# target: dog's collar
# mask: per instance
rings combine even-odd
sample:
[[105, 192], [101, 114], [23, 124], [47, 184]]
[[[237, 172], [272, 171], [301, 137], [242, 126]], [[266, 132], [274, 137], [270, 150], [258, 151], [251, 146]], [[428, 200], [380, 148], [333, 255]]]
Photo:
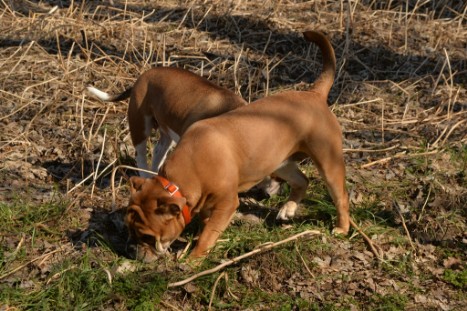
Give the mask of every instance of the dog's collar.
[[[160, 181], [164, 188], [169, 194], [171, 196], [178, 197], [182, 197], [182, 195], [180, 191], [178, 186], [163, 177], [159, 175], [155, 177]], [[185, 205], [182, 209], [182, 215], [184, 219], [185, 225], [188, 225], [191, 221], [191, 213], [187, 204], [185, 204]]]

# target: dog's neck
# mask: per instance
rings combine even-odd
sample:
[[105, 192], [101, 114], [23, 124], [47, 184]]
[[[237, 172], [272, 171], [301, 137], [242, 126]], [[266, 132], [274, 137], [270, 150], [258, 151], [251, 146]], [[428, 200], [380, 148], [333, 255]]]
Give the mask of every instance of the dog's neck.
[[[164, 187], [164, 188], [170, 195], [171, 196], [178, 197], [182, 197], [183, 196], [178, 186], [164, 177], [160, 176], [156, 176], [157, 179], [161, 182]], [[189, 224], [190, 223], [192, 218], [191, 214], [191, 210], [187, 204], [186, 204], [182, 207], [181, 211], [185, 224], [185, 226]]]
[[[205, 202], [206, 198], [202, 196], [201, 186], [198, 180], [193, 180], [192, 176], [196, 176], [196, 174], [186, 171], [190, 168], [185, 167], [181, 170], [176, 164], [172, 165], [171, 160], [171, 155], [166, 161], [163, 166], [159, 172], [159, 175], [176, 184], [187, 201], [187, 205], [192, 215], [198, 213]], [[174, 154], [176, 151], [174, 149]]]

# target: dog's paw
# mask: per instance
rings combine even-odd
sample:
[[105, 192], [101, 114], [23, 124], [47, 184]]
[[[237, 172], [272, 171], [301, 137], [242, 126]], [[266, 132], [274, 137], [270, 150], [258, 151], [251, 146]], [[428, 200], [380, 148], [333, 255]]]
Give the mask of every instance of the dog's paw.
[[281, 183], [273, 179], [270, 179], [264, 184], [262, 189], [265, 193], [271, 197], [280, 193], [281, 187]]
[[347, 229], [342, 228], [338, 227], [336, 227], [332, 230], [332, 234], [335, 236], [345, 236], [347, 235], [349, 230]]
[[278, 215], [277, 215], [276, 219], [281, 220], [288, 220], [294, 217], [297, 208], [297, 204], [296, 203], [292, 201], [288, 201], [283, 205], [279, 211]]

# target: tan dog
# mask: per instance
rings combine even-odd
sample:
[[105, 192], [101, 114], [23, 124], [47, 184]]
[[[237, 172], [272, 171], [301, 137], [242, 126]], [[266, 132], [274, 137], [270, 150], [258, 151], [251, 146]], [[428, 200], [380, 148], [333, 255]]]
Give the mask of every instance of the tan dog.
[[[90, 93], [101, 100], [114, 102], [130, 98], [128, 113], [128, 119], [131, 137], [136, 153], [136, 160], [138, 168], [149, 170], [146, 156], [147, 140], [153, 128], [160, 131], [160, 141], [154, 146], [151, 170], [157, 173], [171, 147], [178, 142], [179, 138], [191, 124], [198, 120], [215, 116], [247, 104], [242, 98], [231, 91], [220, 87], [189, 71], [177, 68], [159, 67], [147, 71], [140, 76], [132, 87], [117, 95], [110, 95], [91, 86], [86, 88]], [[146, 177], [153, 177], [148, 173], [141, 173]]]
[[164, 252], [180, 234], [193, 215], [199, 214], [205, 224], [197, 243], [190, 255], [191, 259], [205, 256], [228, 225], [239, 203], [237, 193], [249, 189], [268, 175], [273, 174], [289, 183], [291, 190], [290, 196], [278, 213], [278, 219], [286, 219], [294, 216], [298, 204], [305, 195], [308, 179], [299, 169], [294, 160], [307, 156], [311, 158], [322, 176], [337, 208], [337, 222], [334, 233], [347, 234], [349, 229], [349, 203], [345, 183], [345, 169], [342, 148], [342, 134], [337, 120], [327, 106], [327, 97], [333, 82], [336, 67], [334, 51], [328, 39], [319, 32], [309, 31], [304, 33], [306, 39], [317, 44], [321, 48], [324, 64], [323, 71], [310, 91], [290, 91], [267, 97], [214, 118], [199, 121], [186, 131], [178, 145], [162, 167], [160, 175], [151, 179], [132, 177], [130, 181], [131, 196], [125, 219], [131, 233], [143, 245], [150, 244], [157, 253]]

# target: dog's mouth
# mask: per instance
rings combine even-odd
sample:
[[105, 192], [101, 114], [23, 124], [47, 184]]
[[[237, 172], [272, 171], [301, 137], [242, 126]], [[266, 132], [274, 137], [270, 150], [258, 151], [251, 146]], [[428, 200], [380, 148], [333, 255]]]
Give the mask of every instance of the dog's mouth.
[[155, 237], [151, 235], [146, 235], [146, 234], [138, 238], [136, 255], [136, 259], [141, 260], [145, 262], [150, 262], [155, 260], [168, 253], [170, 246], [171, 242], [166, 242], [164, 243]]

